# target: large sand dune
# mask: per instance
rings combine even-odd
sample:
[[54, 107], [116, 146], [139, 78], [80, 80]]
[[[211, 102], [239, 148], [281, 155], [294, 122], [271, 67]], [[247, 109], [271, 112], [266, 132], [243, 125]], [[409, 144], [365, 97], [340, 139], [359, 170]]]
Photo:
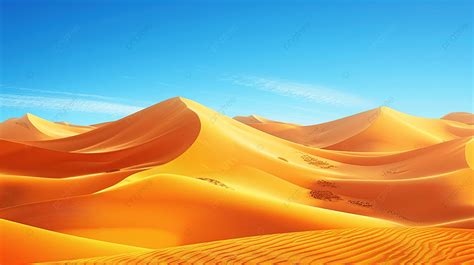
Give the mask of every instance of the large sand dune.
[[[429, 119], [412, 116], [384, 107], [320, 125], [304, 126], [273, 121], [257, 116], [229, 118], [188, 99], [172, 98], [119, 120], [87, 127], [38, 120], [27, 130], [10, 119], [0, 125], [0, 218], [6, 219], [8, 227], [26, 225], [49, 233], [90, 240], [92, 250], [97, 242], [106, 242], [123, 246], [154, 249], [269, 234], [307, 231], [310, 243], [295, 243], [295, 258], [319, 257], [324, 249], [331, 248], [326, 260], [378, 262], [363, 255], [366, 249], [355, 250], [352, 260], [343, 249], [329, 243], [318, 245], [317, 238], [325, 233], [338, 238], [337, 230], [356, 234], [352, 228], [363, 229], [359, 238], [367, 244], [383, 243], [390, 238], [412, 238], [420, 231], [440, 237], [442, 246], [452, 244], [441, 235], [462, 240], [453, 244], [461, 244], [474, 228], [474, 199], [472, 195], [474, 171], [474, 126], [442, 119]], [[462, 247], [447, 250], [449, 255], [421, 251], [408, 247], [403, 261], [465, 257]], [[38, 253], [24, 248], [17, 242], [12, 247], [28, 252], [31, 259], [16, 259], [8, 256], [9, 263], [22, 263], [26, 261], [46, 261]], [[65, 243], [65, 254], [54, 260], [83, 258]], [[234, 251], [251, 262], [260, 260], [245, 248]], [[218, 243], [212, 244], [216, 249], [203, 250], [203, 258], [209, 258], [216, 253], [220, 255]], [[278, 246], [265, 245], [269, 252], [275, 247], [274, 258], [285, 260], [286, 256], [280, 256]], [[84, 257], [111, 255], [115, 253], [84, 252]], [[301, 234], [286, 234], [281, 236], [289, 240]], [[387, 248], [378, 252], [382, 256], [393, 250]], [[34, 120], [32, 114], [19, 119]], [[174, 248], [162, 251], [174, 254]], [[170, 254], [169, 259], [182, 257]], [[242, 244], [238, 239], [231, 244]]]
[[46, 177], [67, 177], [102, 172], [113, 171], [133, 167], [145, 167], [165, 163], [175, 158], [189, 147], [194, 141], [200, 130], [199, 121], [195, 113], [191, 111], [178, 99], [171, 99], [114, 122], [99, 127], [88, 132], [70, 137], [45, 141], [36, 141], [19, 143], [7, 140], [0, 140], [0, 147], [3, 151], [0, 155], [0, 172], [9, 174], [32, 175]]

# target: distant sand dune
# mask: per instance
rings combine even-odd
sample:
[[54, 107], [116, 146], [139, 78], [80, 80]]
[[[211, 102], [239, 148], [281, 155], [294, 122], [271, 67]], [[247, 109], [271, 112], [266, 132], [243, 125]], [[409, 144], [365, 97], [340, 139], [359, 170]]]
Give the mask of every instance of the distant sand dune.
[[433, 264], [441, 262], [452, 264], [472, 264], [474, 260], [474, 234], [473, 230], [422, 228], [363, 228], [359, 229], [350, 229], [330, 230], [268, 235], [263, 236], [242, 238], [164, 249], [105, 257], [58, 262], [51, 264], [117, 264], [121, 263], [134, 264], [177, 264], [183, 262], [187, 264], [281, 264], [390, 264]]
[[16, 141], [26, 141], [49, 140], [63, 138], [73, 136], [93, 130], [95, 128], [91, 126], [81, 126], [69, 124], [51, 122], [29, 113], [22, 116], [24, 117], [10, 119], [0, 124], [0, 139]]
[[262, 131], [293, 142], [315, 147], [334, 150], [372, 152], [389, 151], [399, 151], [415, 149], [463, 137], [474, 136], [474, 127], [468, 125], [462, 126], [453, 124], [447, 121], [434, 119], [421, 118], [402, 113], [387, 107], [381, 107], [338, 120], [316, 125], [306, 126], [301, 126], [272, 121], [260, 117], [257, 122], [249, 117], [236, 117], [235, 119]]
[[446, 115], [441, 118], [442, 119], [455, 121], [471, 125], [474, 125], [474, 114], [466, 112], [454, 112]]

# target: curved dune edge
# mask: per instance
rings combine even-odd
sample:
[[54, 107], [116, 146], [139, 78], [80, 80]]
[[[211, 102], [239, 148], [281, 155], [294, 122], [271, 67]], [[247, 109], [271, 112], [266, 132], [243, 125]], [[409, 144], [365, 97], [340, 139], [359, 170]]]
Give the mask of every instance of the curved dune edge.
[[360, 229], [342, 229], [267, 235], [255, 237], [249, 237], [170, 248], [112, 256], [49, 263], [51, 264], [176, 264], [182, 262], [190, 264], [245, 264], [274, 264], [278, 263], [307, 264], [381, 264], [431, 263], [470, 264], [474, 263], [474, 251], [472, 247], [474, 236], [474, 231], [461, 229], [431, 228], [362, 228]]
[[22, 224], [0, 219], [0, 264], [6, 264], [10, 265], [17, 264], [28, 264], [34, 262], [42, 262], [63, 259], [94, 257], [104, 255], [112, 255], [122, 253], [134, 252], [147, 250], [148, 249], [128, 246], [78, 237], [46, 230]]

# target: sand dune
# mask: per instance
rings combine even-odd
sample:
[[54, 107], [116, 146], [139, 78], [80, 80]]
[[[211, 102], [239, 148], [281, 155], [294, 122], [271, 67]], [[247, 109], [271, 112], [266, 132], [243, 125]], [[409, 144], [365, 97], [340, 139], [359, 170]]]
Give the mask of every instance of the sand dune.
[[[257, 116], [229, 118], [188, 99], [177, 97], [157, 104], [122, 119], [88, 127], [83, 132], [65, 133], [74, 125], [54, 123], [28, 115], [20, 119], [34, 120], [28, 131], [11, 120], [0, 124], [0, 128], [8, 128], [0, 140], [0, 218], [63, 235], [136, 247], [155, 249], [228, 239], [236, 244], [250, 236], [315, 230], [306, 235], [314, 239], [309, 245], [296, 243], [294, 255], [299, 258], [312, 257], [319, 261], [322, 248], [338, 249], [338, 245], [318, 245], [317, 239], [323, 232], [336, 238], [338, 231], [359, 231], [368, 244], [387, 241], [390, 235], [396, 238], [410, 238], [420, 231], [436, 236], [462, 237], [471, 230], [457, 230], [453, 228], [473, 229], [474, 215], [473, 180], [474, 174], [474, 126], [448, 120], [419, 118], [384, 107], [319, 125], [303, 126], [273, 121]], [[361, 260], [380, 261], [366, 256], [367, 249], [362, 248], [351, 258], [345, 256], [348, 252], [335, 252], [322, 261], [336, 259], [349, 262]], [[416, 248], [407, 248], [404, 260], [436, 258], [429, 256], [440, 254], [423, 251], [418, 257]], [[438, 258], [465, 257], [464, 250], [454, 247]], [[268, 245], [269, 250], [275, 247], [275, 254], [280, 255], [277, 246]], [[280, 235], [289, 240], [298, 234]], [[371, 233], [387, 234], [370, 239]], [[442, 239], [441, 245], [450, 245], [449, 240]], [[249, 261], [260, 258], [248, 254]], [[389, 252], [388, 248], [380, 251], [382, 256]], [[32, 251], [30, 258], [40, 254]], [[78, 255], [66, 259], [87, 257]], [[12, 245], [20, 250], [19, 242]], [[354, 228], [374, 230], [345, 230]], [[405, 231], [399, 227], [413, 227]], [[74, 250], [65, 245], [71, 254]], [[288, 256], [278, 256], [284, 261]], [[304, 249], [304, 256], [297, 249]], [[211, 250], [219, 253], [219, 248]]]
[[474, 251], [472, 247], [474, 236], [473, 230], [451, 229], [445, 229], [383, 228], [364, 228], [362, 229], [344, 229], [268, 235], [256, 237], [250, 237], [171, 248], [111, 256], [51, 263], [55, 264], [115, 264], [122, 263], [145, 264], [177, 264], [183, 262], [191, 264], [201, 264], [212, 263], [225, 264], [229, 263], [236, 264], [336, 264], [433, 264], [441, 262], [452, 264], [472, 264], [474, 257]]
[[257, 129], [290, 141], [314, 147], [336, 150], [370, 152], [399, 151], [409, 150], [428, 146], [462, 137], [474, 136], [474, 127], [455, 124], [442, 120], [421, 118], [405, 114], [386, 107], [382, 107], [337, 120], [310, 126], [301, 126], [266, 120], [262, 118], [260, 122], [256, 123], [241, 117], [236, 117], [236, 119]]
[[[391, 227], [397, 224], [382, 220], [300, 205], [289, 206], [283, 201], [220, 187], [201, 180], [182, 176], [161, 174], [91, 195], [24, 205], [5, 209], [0, 212], [2, 218], [50, 230], [84, 237], [142, 247], [153, 248], [186, 244], [262, 234], [319, 229], [357, 227]], [[135, 218], [142, 213], [159, 213], [145, 218]], [[138, 237], [133, 234], [146, 232], [148, 236]], [[150, 235], [156, 235], [159, 239]]]
[[74, 136], [55, 140], [17, 143], [0, 139], [0, 147], [5, 151], [0, 154], [0, 172], [7, 174], [26, 175], [46, 177], [65, 177], [118, 170], [133, 167], [145, 167], [165, 163], [175, 158], [188, 148], [194, 141], [200, 130], [199, 121], [195, 114], [187, 109], [180, 99], [174, 98], [141, 111], [120, 120], [110, 123], [88, 132]]
[[16, 118], [10, 119], [0, 124], [0, 139], [15, 141], [26, 141], [47, 140], [63, 138], [72, 136], [87, 132], [94, 129], [94, 127], [88, 126], [81, 126], [69, 124], [51, 122], [29, 113], [28, 113], [20, 118]]
[[[473, 216], [473, 201], [469, 194], [469, 190], [472, 186], [473, 169], [468, 166], [467, 159], [466, 145], [472, 146], [473, 141], [468, 138], [463, 138], [416, 150], [393, 154], [372, 154], [368, 156], [357, 153], [348, 154], [309, 148], [275, 138], [270, 138], [265, 134], [251, 129], [225, 116], [220, 116], [216, 119], [205, 119], [217, 114], [194, 102], [187, 102], [188, 106], [201, 116], [201, 132], [195, 144], [178, 158], [164, 165], [130, 176], [121, 183], [128, 183], [155, 174], [172, 172], [185, 176], [213, 178], [231, 187], [236, 187], [242, 190], [301, 204], [352, 213], [379, 217], [411, 225], [431, 225], [437, 222], [446, 222]], [[312, 190], [333, 193], [341, 198], [336, 201], [323, 198], [313, 198], [310, 194]], [[373, 205], [379, 205], [382, 209], [362, 207], [349, 201], [368, 201]], [[380, 202], [378, 192], [385, 189], [393, 201]], [[427, 187], [407, 197], [408, 187], [417, 187], [421, 183]], [[410, 212], [403, 210], [404, 203], [412, 200], [417, 202]], [[333, 189], [319, 185], [322, 180], [336, 184], [337, 188]], [[228, 148], [220, 150], [218, 155], [211, 151], [217, 144]], [[428, 208], [423, 206], [433, 201], [440, 203], [432, 203], [433, 213], [424, 213]], [[442, 194], [435, 194], [429, 191], [440, 186]], [[356, 189], [351, 188], [352, 183], [363, 183]], [[449, 157], [439, 156], [439, 152], [449, 154]]]
[[454, 112], [446, 115], [441, 118], [442, 119], [446, 120], [450, 120], [459, 122], [471, 125], [474, 125], [474, 114], [466, 112]]
[[67, 138], [44, 142], [30, 143], [32, 145], [52, 150], [67, 151], [71, 151], [83, 153], [100, 153], [118, 151], [146, 144], [149, 145], [154, 141], [161, 140], [160, 143], [166, 141], [177, 143], [177, 139], [171, 137], [180, 137], [181, 142], [189, 139], [192, 142], [199, 131], [199, 121], [196, 116], [196, 114], [189, 110], [180, 98], [173, 98], [157, 104], [114, 122], [107, 123], [90, 132]]

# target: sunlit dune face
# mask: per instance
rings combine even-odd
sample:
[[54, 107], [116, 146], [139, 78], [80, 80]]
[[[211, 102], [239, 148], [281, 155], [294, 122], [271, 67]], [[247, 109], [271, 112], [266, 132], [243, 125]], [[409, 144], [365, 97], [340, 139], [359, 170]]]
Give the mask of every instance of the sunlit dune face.
[[168, 263], [182, 261], [193, 263], [320, 263], [413, 263], [446, 262], [456, 264], [473, 261], [472, 242], [474, 223], [473, 142], [474, 128], [456, 115], [441, 119], [429, 119], [412, 116], [384, 107], [318, 125], [302, 126], [269, 120], [259, 116], [229, 118], [187, 98], [172, 98], [119, 120], [90, 126], [51, 122], [30, 114], [0, 124], [0, 214], [1, 234], [9, 244], [2, 244], [1, 264], [20, 264], [36, 262], [50, 262], [82, 264], [143, 263]]

